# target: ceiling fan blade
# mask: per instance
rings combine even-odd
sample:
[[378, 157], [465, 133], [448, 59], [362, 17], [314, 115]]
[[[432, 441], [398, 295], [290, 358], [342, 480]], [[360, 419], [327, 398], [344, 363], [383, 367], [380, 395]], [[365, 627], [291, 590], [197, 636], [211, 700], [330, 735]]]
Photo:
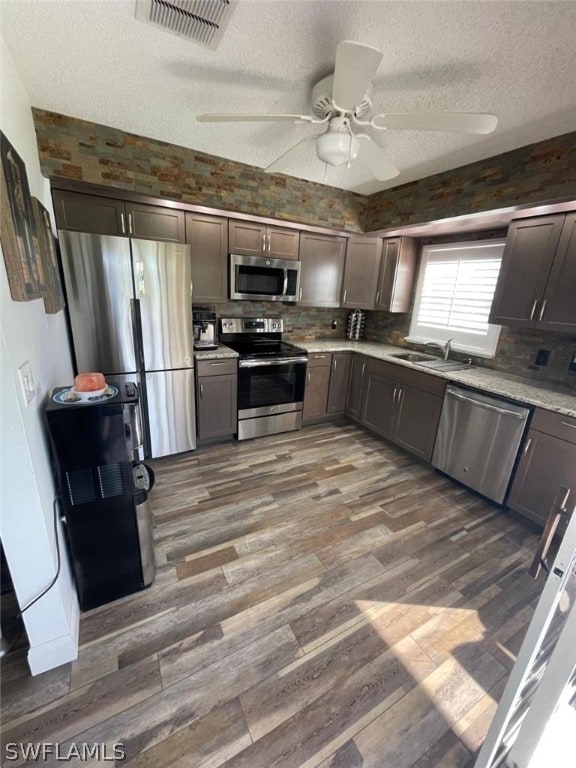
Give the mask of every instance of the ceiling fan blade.
[[289, 114], [259, 114], [237, 113], [235, 114], [203, 114], [195, 116], [198, 122], [310, 122], [314, 120], [312, 116]]
[[361, 141], [361, 148], [357, 159], [365, 168], [371, 172], [376, 179], [381, 181], [393, 178], [399, 175], [399, 170], [387, 157], [379, 146], [374, 142], [372, 138], [366, 135], [358, 135], [355, 137]]
[[382, 52], [371, 46], [351, 41], [341, 41], [337, 48], [333, 84], [332, 97], [336, 105], [341, 109], [348, 112], [353, 111], [355, 107], [359, 105], [366, 94], [382, 59]]
[[474, 134], [488, 134], [494, 131], [498, 123], [497, 116], [490, 114], [460, 113], [425, 113], [421, 114], [382, 114], [374, 116], [371, 122], [377, 128], [442, 131], [453, 131]]
[[314, 145], [319, 135], [315, 134], [302, 140], [294, 145], [270, 165], [264, 169], [266, 173], [272, 173], [281, 172], [293, 161], [304, 155], [309, 146]]

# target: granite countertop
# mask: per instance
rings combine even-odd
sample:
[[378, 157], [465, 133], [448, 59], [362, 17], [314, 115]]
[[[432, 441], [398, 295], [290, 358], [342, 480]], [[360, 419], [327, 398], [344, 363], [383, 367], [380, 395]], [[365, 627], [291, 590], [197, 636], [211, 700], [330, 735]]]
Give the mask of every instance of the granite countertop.
[[238, 353], [225, 345], [219, 344], [216, 349], [206, 350], [194, 350], [194, 356], [196, 360], [226, 359], [237, 358], [239, 357]]
[[314, 341], [293, 339], [293, 343], [310, 353], [319, 352], [356, 352], [402, 366], [408, 367], [432, 375], [531, 405], [540, 407], [570, 416], [576, 417], [576, 394], [564, 389], [515, 375], [476, 366], [460, 371], [442, 372], [422, 368], [407, 361], [400, 360], [391, 355], [400, 351], [410, 351], [400, 347], [372, 342], [352, 341], [345, 340], [337, 341], [320, 339]]

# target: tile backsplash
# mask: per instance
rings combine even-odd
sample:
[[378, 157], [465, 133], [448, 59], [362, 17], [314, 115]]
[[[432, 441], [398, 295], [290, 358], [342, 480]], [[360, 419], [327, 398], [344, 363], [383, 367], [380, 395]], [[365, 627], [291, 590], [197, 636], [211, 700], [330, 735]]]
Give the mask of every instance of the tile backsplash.
[[[512, 329], [503, 325], [495, 357], [491, 359], [472, 357], [473, 364], [479, 366], [514, 374], [539, 381], [576, 390], [576, 372], [567, 371], [571, 361], [576, 352], [576, 336], [556, 334], [522, 329]], [[385, 312], [367, 312], [366, 340], [374, 341], [408, 347], [404, 340], [408, 334], [410, 322], [410, 314], [393, 315]], [[549, 350], [550, 354], [547, 366], [539, 366], [534, 363], [539, 349]], [[469, 356], [453, 353], [455, 358], [465, 358]]]
[[[494, 359], [472, 358], [475, 365], [514, 374], [553, 385], [576, 390], [576, 372], [569, 372], [568, 368], [573, 357], [576, 353], [576, 336], [572, 336], [503, 327]], [[283, 317], [285, 326], [285, 337], [296, 343], [300, 340], [330, 339], [336, 340], [345, 338], [350, 309], [304, 308], [288, 304], [242, 301], [216, 305], [207, 305], [214, 309], [218, 317], [259, 316]], [[365, 340], [410, 347], [404, 340], [408, 333], [411, 315], [367, 311]], [[540, 348], [550, 352], [547, 366], [537, 366], [534, 361]], [[454, 357], [464, 358], [468, 356], [454, 353]], [[331, 327], [336, 320], [336, 328]]]

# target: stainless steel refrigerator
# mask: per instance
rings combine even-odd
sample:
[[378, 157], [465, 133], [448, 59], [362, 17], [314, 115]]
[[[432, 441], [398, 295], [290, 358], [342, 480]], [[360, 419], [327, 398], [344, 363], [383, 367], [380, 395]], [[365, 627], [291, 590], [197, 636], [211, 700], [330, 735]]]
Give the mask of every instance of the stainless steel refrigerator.
[[193, 450], [196, 445], [193, 340], [191, 293], [190, 246], [156, 241], [97, 235], [60, 230], [59, 235], [69, 314], [77, 371], [102, 371], [109, 381], [136, 381], [140, 388], [145, 436], [145, 457], [152, 458]]

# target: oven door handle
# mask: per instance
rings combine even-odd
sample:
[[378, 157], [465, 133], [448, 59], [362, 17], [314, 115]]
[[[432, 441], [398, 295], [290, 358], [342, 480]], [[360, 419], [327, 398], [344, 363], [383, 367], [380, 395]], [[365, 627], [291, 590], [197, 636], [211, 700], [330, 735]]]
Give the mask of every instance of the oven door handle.
[[278, 365], [286, 365], [294, 363], [307, 363], [307, 357], [297, 357], [295, 358], [282, 358], [271, 360], [247, 360], [239, 362], [239, 368], [251, 368]]

